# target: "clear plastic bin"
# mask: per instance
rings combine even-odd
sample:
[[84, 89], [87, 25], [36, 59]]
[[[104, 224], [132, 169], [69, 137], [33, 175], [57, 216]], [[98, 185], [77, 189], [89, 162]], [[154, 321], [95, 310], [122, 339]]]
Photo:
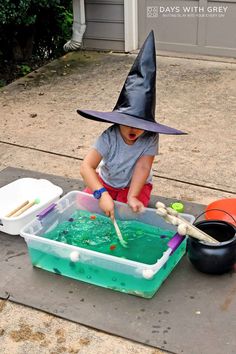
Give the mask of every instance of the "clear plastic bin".
[[[137, 262], [107, 254], [102, 253], [48, 239], [42, 236], [46, 233], [56, 228], [58, 224], [68, 220], [76, 210], [85, 210], [93, 213], [104, 214], [99, 207], [98, 202], [92, 195], [77, 191], [72, 191], [44, 211], [33, 221], [21, 230], [20, 234], [24, 237], [27, 244], [30, 257], [33, 265], [42, 269], [100, 286], [135, 295], [150, 299], [155, 293], [180, 260], [185, 253], [186, 249], [186, 240], [184, 240], [171, 256], [167, 257], [164, 265], [160, 268], [157, 263], [151, 265]], [[173, 235], [177, 228], [167, 223], [156, 214], [156, 209], [146, 208], [143, 213], [133, 213], [127, 204], [116, 202], [115, 212], [116, 220], [135, 220], [168, 230], [173, 230]], [[194, 216], [187, 214], [181, 214], [189, 222], [194, 222]]]

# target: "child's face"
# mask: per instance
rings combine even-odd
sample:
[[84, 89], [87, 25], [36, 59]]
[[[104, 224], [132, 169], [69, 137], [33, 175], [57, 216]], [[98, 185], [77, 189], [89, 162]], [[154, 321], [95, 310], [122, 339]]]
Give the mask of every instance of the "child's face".
[[138, 138], [140, 136], [144, 133], [144, 130], [139, 129], [131, 127], [130, 127], [123, 125], [119, 125], [121, 135], [126, 144], [130, 145], [134, 144], [134, 143]]

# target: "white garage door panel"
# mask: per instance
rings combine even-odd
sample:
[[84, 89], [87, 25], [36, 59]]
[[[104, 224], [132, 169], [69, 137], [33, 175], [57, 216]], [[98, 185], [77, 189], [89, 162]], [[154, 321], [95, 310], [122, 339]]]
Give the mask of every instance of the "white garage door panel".
[[[208, 18], [206, 28], [206, 46], [213, 46], [225, 48], [236, 48], [236, 3], [228, 3], [224, 2], [224, 6], [228, 7], [224, 18], [218, 17]], [[222, 6], [222, 2], [208, 2], [208, 6]]]
[[182, 52], [198, 54], [226, 56], [231, 57], [236, 57], [236, 0], [210, 0], [138, 0], [139, 48], [150, 30], [154, 30], [157, 41], [156, 43], [157, 49], [162, 50]]

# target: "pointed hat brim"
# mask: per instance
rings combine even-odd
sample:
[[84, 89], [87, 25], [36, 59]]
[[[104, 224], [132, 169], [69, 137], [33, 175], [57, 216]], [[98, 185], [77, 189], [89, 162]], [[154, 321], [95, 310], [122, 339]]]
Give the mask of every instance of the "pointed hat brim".
[[77, 113], [85, 118], [101, 122], [105, 122], [110, 123], [119, 124], [147, 131], [156, 133], [172, 135], [182, 135], [187, 133], [167, 126], [159, 123], [138, 118], [137, 117], [115, 111], [109, 112], [105, 112], [89, 110], [77, 110]]

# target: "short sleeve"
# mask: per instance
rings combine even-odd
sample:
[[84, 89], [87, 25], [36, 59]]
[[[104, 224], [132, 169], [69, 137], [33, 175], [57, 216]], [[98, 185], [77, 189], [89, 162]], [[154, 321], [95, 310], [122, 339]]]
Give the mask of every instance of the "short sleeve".
[[98, 138], [95, 142], [92, 147], [96, 149], [101, 155], [103, 158], [107, 156], [109, 152], [110, 148], [110, 138], [108, 133], [106, 132], [108, 131], [104, 131]]
[[154, 156], [158, 155], [159, 149], [159, 134], [157, 133], [153, 133], [155, 134], [149, 134], [151, 135], [147, 137], [146, 140], [145, 148], [142, 154], [142, 156], [148, 155], [150, 156]]

